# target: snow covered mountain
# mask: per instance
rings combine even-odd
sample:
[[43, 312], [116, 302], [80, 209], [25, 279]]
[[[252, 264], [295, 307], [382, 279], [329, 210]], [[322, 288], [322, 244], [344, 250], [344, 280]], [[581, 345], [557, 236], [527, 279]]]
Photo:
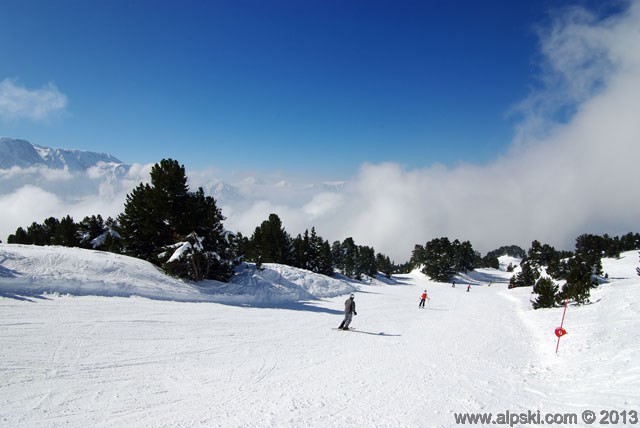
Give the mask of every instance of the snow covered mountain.
[[[632, 426], [640, 395], [640, 327], [638, 251], [623, 253], [619, 259], [602, 259], [610, 280], [592, 291], [592, 304], [568, 307], [563, 325], [567, 332], [556, 355], [557, 338], [553, 333], [563, 317], [563, 308], [532, 310], [529, 306], [531, 287], [508, 290], [509, 272], [480, 268], [456, 279], [470, 283], [470, 289], [433, 282], [419, 272], [395, 276], [391, 281], [347, 282], [280, 265], [266, 265], [262, 272], [249, 265], [229, 284], [210, 282], [196, 285], [167, 277], [148, 263], [119, 255], [72, 248], [0, 245], [0, 344], [0, 420], [3, 427], [146, 427], [171, 426], [198, 427], [323, 427], [348, 426], [404, 428], [457, 426], [465, 416], [492, 418], [480, 425], [530, 426], [539, 418], [547, 426], [587, 426], [589, 410], [602, 420], [606, 412], [623, 426]], [[353, 332], [332, 331], [342, 319], [344, 294], [355, 291], [357, 306]], [[418, 309], [419, 295], [426, 288], [430, 298], [425, 309]]]
[[240, 190], [235, 186], [230, 184], [223, 180], [214, 178], [209, 180], [204, 183], [200, 183], [198, 187], [203, 187], [205, 193], [212, 196], [220, 203], [229, 204], [245, 201], [246, 198], [242, 195]]
[[46, 147], [33, 144], [25, 140], [2, 137], [0, 140], [0, 169], [8, 169], [14, 167], [26, 168], [31, 167], [42, 166], [54, 169], [67, 169], [70, 171], [84, 171], [99, 164], [124, 165], [122, 161], [109, 154], [77, 150], [53, 148]]

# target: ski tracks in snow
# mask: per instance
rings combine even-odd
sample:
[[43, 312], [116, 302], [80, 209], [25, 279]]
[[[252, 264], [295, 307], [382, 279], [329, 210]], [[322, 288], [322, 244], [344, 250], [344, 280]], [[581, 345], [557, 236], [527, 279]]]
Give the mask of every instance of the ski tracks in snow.
[[[505, 298], [504, 284], [466, 288], [433, 283], [421, 275], [407, 276], [399, 285], [363, 285], [356, 295], [358, 315], [354, 317], [355, 332], [332, 331], [340, 322], [345, 296], [312, 302], [325, 310], [241, 307], [207, 303], [179, 303], [138, 298], [56, 297], [35, 303], [2, 298], [3, 321], [0, 398], [0, 424], [15, 427], [97, 426], [106, 427], [303, 427], [364, 426], [387, 427], [449, 427], [455, 424], [453, 413], [541, 410], [563, 411], [554, 405], [554, 390], [547, 385], [556, 373], [553, 362], [539, 357], [539, 336], [522, 315], [521, 300]], [[426, 309], [418, 309], [419, 294], [426, 287], [431, 298]], [[631, 361], [631, 354], [619, 354], [623, 361]]]

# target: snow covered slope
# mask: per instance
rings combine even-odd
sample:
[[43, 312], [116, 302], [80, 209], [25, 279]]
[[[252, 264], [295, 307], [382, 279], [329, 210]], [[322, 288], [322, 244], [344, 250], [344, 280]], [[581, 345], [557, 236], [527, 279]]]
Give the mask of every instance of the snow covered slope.
[[[579, 426], [587, 426], [580, 417], [585, 410], [638, 411], [640, 400], [640, 338], [638, 252], [624, 253], [621, 259], [603, 261], [611, 282], [593, 291], [591, 305], [568, 308], [560, 350], [556, 356], [553, 329], [559, 325], [563, 309], [528, 310], [529, 289], [507, 290], [508, 273], [487, 269], [458, 278], [473, 284], [471, 288], [434, 283], [418, 272], [394, 277], [394, 281], [357, 284], [355, 332], [332, 331], [342, 319], [344, 295], [282, 305], [263, 297], [283, 286], [282, 296], [319, 295], [317, 284], [303, 272], [272, 264], [260, 273], [249, 267], [227, 288], [228, 298], [240, 298], [230, 304], [165, 300], [186, 284], [152, 275], [149, 267], [112, 255], [99, 256], [93, 251], [84, 256], [66, 249], [0, 246], [0, 280], [4, 297], [0, 298], [0, 425], [12, 427], [341, 427], [454, 427], [456, 413], [500, 413], [509, 412], [576, 413]], [[68, 281], [78, 289], [102, 287], [115, 291], [98, 295], [50, 295], [34, 291], [62, 287]], [[104, 297], [118, 295], [126, 282], [136, 292], [145, 288], [149, 298]], [[426, 287], [431, 298], [425, 309], [418, 309], [419, 294]], [[207, 299], [207, 291], [186, 288], [185, 293]], [[251, 296], [262, 305], [241, 306]], [[250, 293], [249, 288], [272, 290]]]

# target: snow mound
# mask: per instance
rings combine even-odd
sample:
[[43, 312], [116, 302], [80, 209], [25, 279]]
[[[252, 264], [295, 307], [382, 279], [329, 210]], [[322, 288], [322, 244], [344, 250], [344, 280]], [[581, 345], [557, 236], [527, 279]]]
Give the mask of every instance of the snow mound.
[[0, 296], [34, 296], [46, 294], [66, 294], [78, 296], [88, 295], [114, 297], [128, 297], [137, 296], [151, 299], [190, 302], [212, 302], [266, 306], [336, 296], [352, 292], [356, 289], [346, 282], [307, 271], [277, 264], [266, 264], [264, 270], [258, 271], [254, 265], [244, 264], [242, 270], [228, 284], [215, 281], [204, 281], [197, 283], [181, 280], [168, 276], [151, 263], [134, 258], [100, 251], [53, 246], [0, 245]]
[[209, 300], [193, 285], [166, 275], [151, 263], [130, 257], [99, 251], [54, 246], [0, 245], [0, 293], [31, 296], [49, 294], [91, 295], [113, 297], [126, 297], [137, 296], [161, 300], [192, 301]]
[[320, 298], [329, 298], [353, 292], [357, 289], [347, 282], [339, 279], [332, 278], [305, 270], [277, 264], [263, 264], [262, 269], [258, 270], [253, 264], [243, 264], [236, 275], [231, 280], [229, 284], [220, 284], [215, 287], [216, 301], [232, 304], [245, 304], [259, 306], [266, 306], [279, 305], [291, 302], [314, 300]]
[[509, 266], [513, 266], [515, 268], [519, 267], [522, 260], [522, 259], [515, 257], [507, 255], [503, 255], [503, 256], [498, 257], [499, 263], [499, 269], [506, 272], [509, 267]]

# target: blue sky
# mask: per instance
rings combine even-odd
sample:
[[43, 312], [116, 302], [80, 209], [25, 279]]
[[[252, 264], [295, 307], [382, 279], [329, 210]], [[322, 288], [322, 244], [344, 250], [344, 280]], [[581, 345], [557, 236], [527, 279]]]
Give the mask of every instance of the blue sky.
[[364, 162], [395, 162], [407, 168], [422, 168], [439, 162], [449, 166], [464, 162], [485, 164], [509, 150], [518, 116], [507, 113], [541, 83], [536, 28], [549, 19], [549, 11], [574, 2], [556, 1], [244, 1], [2, 1], [0, 81], [16, 90], [54, 92], [62, 101], [42, 115], [5, 115], [0, 118], [0, 135], [26, 139], [38, 144], [111, 153], [127, 163], [149, 163], [171, 156], [193, 169], [282, 171], [319, 174], [326, 179], [350, 177]]
[[[242, 196], [233, 202], [220, 198], [228, 229], [249, 235], [270, 213], [277, 213], [293, 235], [313, 227], [330, 242], [350, 236], [359, 244], [370, 245], [397, 260], [407, 260], [413, 246], [441, 236], [468, 241], [481, 253], [512, 243], [527, 248], [533, 240], [572, 250], [576, 237], [584, 233], [620, 235], [637, 230], [640, 206], [637, 194], [640, 151], [640, 0], [332, 1], [138, 1], [98, 0], [58, 1], [0, 0], [0, 136], [22, 138], [45, 146], [108, 152], [137, 167], [120, 183], [94, 169], [83, 175], [37, 169], [0, 170], [0, 235], [49, 216], [118, 215], [128, 192], [148, 175], [148, 165], [170, 156], [186, 165], [191, 184], [215, 191], [216, 180], [222, 178]], [[340, 189], [307, 185], [321, 180], [345, 180]], [[250, 173], [258, 178], [254, 187], [242, 180]]]

